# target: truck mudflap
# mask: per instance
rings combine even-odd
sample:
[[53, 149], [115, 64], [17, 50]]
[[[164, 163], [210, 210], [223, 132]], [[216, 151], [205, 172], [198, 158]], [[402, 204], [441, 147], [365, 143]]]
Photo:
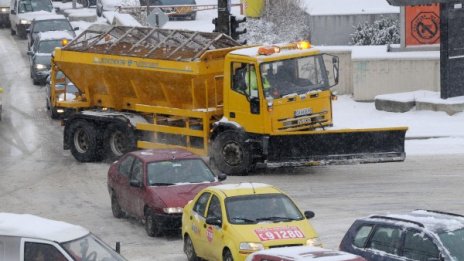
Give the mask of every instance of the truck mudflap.
[[267, 161], [267, 167], [273, 167], [307, 166], [316, 165], [347, 164], [370, 163], [405, 161], [405, 150], [404, 146], [405, 140], [406, 127], [400, 127], [398, 128], [374, 129], [351, 129], [324, 131], [320, 131], [309, 134], [281, 135], [269, 137]]

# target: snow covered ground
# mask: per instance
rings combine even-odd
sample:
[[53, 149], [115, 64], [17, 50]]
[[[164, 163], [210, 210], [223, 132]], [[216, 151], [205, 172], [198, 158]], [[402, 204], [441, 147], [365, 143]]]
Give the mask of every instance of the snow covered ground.
[[[334, 128], [368, 128], [402, 126], [407, 126], [409, 129], [407, 133], [406, 150], [407, 155], [464, 154], [464, 113], [459, 113], [449, 117], [445, 112], [423, 111], [414, 110], [404, 113], [392, 113], [376, 110], [373, 103], [361, 103], [353, 101], [349, 96], [340, 96], [338, 100], [334, 102]], [[378, 10], [395, 12], [397, 8], [389, 6], [385, 0], [333, 0], [329, 1], [323, 0], [304, 0], [306, 7], [320, 14], [327, 13], [325, 7], [336, 8], [335, 12], [340, 13], [343, 9], [350, 13], [363, 12], [374, 12]], [[212, 19], [217, 16], [217, 9], [198, 12], [196, 21], [170, 21], [162, 28], [173, 29], [183, 29], [210, 32], [214, 29]], [[353, 49], [354, 56], [359, 57], [385, 55], [386, 46], [371, 47], [348, 47]], [[91, 24], [89, 22], [72, 22], [74, 26], [80, 26], [80, 33]], [[388, 54], [396, 59], [401, 59], [401, 55], [407, 56], [414, 55], [421, 52]], [[216, 4], [217, 0], [197, 0], [197, 4], [202, 5]], [[408, 93], [396, 95], [398, 99], [409, 99]], [[70, 3], [64, 4], [53, 2], [63, 8], [70, 8]], [[240, 7], [233, 7], [232, 13], [238, 15], [240, 11]], [[325, 46], [324, 50], [344, 48]], [[439, 52], [429, 52], [433, 57], [437, 56]], [[99, 18], [97, 23], [103, 23], [103, 19]], [[232, 3], [238, 3], [240, 0], [233, 0]], [[84, 8], [82, 12], [89, 13]], [[351, 8], [341, 8], [347, 6]]]

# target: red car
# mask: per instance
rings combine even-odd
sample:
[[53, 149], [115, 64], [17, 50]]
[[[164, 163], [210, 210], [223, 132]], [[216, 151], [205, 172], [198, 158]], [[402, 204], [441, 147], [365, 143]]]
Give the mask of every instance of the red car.
[[226, 174], [219, 174], [217, 178], [201, 158], [185, 150], [177, 149], [174, 150], [144, 150], [129, 152], [111, 165], [108, 172], [108, 188], [111, 199], [112, 210], [114, 217], [121, 218], [126, 214], [142, 221], [149, 236], [159, 236], [166, 230], [181, 229], [181, 219], [184, 206], [202, 189], [209, 186], [217, 185], [226, 178]]

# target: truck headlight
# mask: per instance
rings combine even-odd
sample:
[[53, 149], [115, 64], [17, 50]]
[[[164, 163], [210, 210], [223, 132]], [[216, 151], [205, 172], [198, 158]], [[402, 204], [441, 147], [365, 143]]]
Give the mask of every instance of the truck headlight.
[[181, 207], [171, 207], [167, 208], [163, 208], [163, 211], [168, 214], [182, 213], [183, 212], [183, 208]]
[[239, 249], [240, 251], [249, 252], [253, 252], [265, 249], [262, 243], [246, 242], [241, 242], [240, 245]]
[[30, 21], [24, 19], [20, 19], [20, 24], [24, 24], [22, 25], [26, 24], [30, 24]]
[[322, 247], [322, 244], [318, 238], [311, 238], [313, 239], [309, 239], [306, 241], [306, 245], [311, 246]]
[[36, 64], [35, 66], [36, 70], [46, 70], [47, 68], [47, 66], [43, 64]]
[[9, 8], [0, 8], [0, 12], [3, 13], [8, 13], [9, 12]]

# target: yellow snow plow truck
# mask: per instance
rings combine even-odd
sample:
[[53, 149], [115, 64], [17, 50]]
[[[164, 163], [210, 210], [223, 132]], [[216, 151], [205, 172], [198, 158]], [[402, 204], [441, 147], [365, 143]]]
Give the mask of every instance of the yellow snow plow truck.
[[185, 148], [200, 155], [209, 156], [219, 170], [227, 174], [246, 174], [258, 164], [272, 167], [400, 161], [405, 159], [404, 144], [406, 128], [358, 129], [333, 129], [332, 108], [333, 95], [330, 88], [338, 83], [338, 57], [320, 53], [307, 42], [301, 42], [268, 46], [242, 46], [224, 34], [137, 27], [113, 27], [103, 32], [88, 30], [64, 47], [56, 49], [52, 60], [51, 83], [55, 82], [58, 73], [64, 74], [80, 91], [73, 100], [59, 101], [52, 85], [51, 92], [52, 106], [79, 111], [65, 119], [64, 138], [64, 149], [70, 149], [77, 161], [86, 162], [118, 157], [137, 148]]

